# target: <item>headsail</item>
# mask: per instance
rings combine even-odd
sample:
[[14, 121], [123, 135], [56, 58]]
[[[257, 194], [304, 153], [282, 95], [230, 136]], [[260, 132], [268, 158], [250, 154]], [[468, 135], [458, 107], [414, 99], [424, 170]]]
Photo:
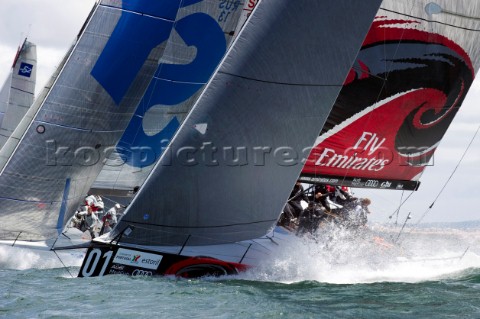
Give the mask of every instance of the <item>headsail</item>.
[[163, 45], [170, 35], [178, 9], [191, 4], [196, 1], [166, 0], [152, 2], [148, 0], [129, 1], [103, 0], [96, 3], [73, 47], [50, 82], [51, 87], [42, 93], [0, 152], [0, 235], [2, 239], [43, 240], [56, 237], [63, 229], [67, 220], [75, 211], [103, 166], [104, 155], [118, 142], [151, 80], [158, 65], [158, 61], [165, 49]]
[[178, 11], [175, 25], [169, 38], [165, 45], [165, 52], [161, 58], [154, 78], [121, 139], [92, 187], [91, 193], [121, 196], [129, 195], [144, 182], [154, 165], [197, 99], [202, 89], [209, 79], [225, 54], [228, 46], [241, 28], [254, 6], [255, 2], [206, 0], [197, 0], [189, 6], [182, 8]]
[[262, 236], [276, 221], [302, 167], [298, 158], [304, 150], [312, 145], [334, 103], [379, 5], [380, 1], [359, 2], [355, 1], [261, 0], [192, 110], [116, 228], [121, 231], [130, 225], [137, 227], [130, 235], [121, 239], [123, 243], [139, 245], [204, 245], [238, 241]]
[[384, 0], [336, 102], [302, 172], [302, 181], [361, 187], [399, 189], [417, 189], [421, 173], [431, 160], [435, 150], [462, 103], [480, 65], [480, 2], [467, 0], [453, 1]]
[[0, 148], [4, 145], [6, 141], [30, 107], [33, 103], [35, 91], [37, 62], [36, 45], [26, 39], [18, 49], [12, 65], [12, 69], [0, 92]]

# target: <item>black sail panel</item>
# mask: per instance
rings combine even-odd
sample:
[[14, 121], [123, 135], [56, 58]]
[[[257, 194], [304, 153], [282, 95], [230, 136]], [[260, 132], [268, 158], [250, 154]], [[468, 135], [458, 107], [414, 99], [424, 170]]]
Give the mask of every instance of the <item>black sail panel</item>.
[[122, 242], [143, 245], [201, 245], [240, 241], [260, 237], [274, 224], [303, 165], [301, 161], [302, 152], [312, 145], [328, 115], [381, 1], [362, 1], [262, 0], [258, 4], [218, 70], [202, 94], [164, 154], [115, 229], [123, 231], [129, 224], [136, 227], [129, 236], [122, 237]]

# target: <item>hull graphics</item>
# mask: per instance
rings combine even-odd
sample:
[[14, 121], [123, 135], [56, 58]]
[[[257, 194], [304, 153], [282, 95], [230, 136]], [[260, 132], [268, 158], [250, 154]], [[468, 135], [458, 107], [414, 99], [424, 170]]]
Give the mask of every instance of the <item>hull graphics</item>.
[[243, 264], [228, 262], [209, 257], [201, 256], [188, 256], [166, 253], [162, 253], [143, 250], [126, 248], [107, 244], [95, 243], [88, 249], [78, 275], [80, 277], [89, 277], [102, 276], [112, 274], [120, 274], [134, 276], [151, 276], [170, 275], [188, 278], [195, 278], [205, 276], [211, 276], [234, 275], [246, 270], [248, 266]]

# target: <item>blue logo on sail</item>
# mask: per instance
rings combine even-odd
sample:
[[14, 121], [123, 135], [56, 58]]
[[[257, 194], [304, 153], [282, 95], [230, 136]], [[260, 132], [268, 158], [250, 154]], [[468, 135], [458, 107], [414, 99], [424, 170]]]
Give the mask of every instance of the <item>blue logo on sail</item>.
[[[226, 51], [226, 41], [223, 31], [215, 19], [204, 13], [195, 13], [174, 21], [179, 8], [203, 1], [199, 0], [182, 1], [178, 0], [166, 0], [158, 2], [146, 1], [137, 2], [133, 5], [127, 3], [123, 5], [125, 9], [147, 12], [155, 16], [166, 17], [166, 19], [151, 19], [137, 14], [123, 13], [110, 39], [91, 73], [119, 105], [152, 49], [168, 40], [173, 30], [180, 36], [187, 46], [196, 48], [196, 57], [189, 64], [177, 64], [163, 63], [159, 64], [157, 71], [124, 134], [117, 145], [117, 151], [128, 165], [136, 167], [145, 167], [151, 165], [162, 152], [165, 145], [164, 141], [172, 138], [180, 124], [179, 120], [173, 115], [166, 126], [159, 133], [152, 135], [147, 135], [143, 127], [143, 119], [148, 110], [153, 107], [172, 108], [186, 101], [202, 88], [213, 73]], [[149, 153], [155, 156], [146, 159], [135, 152], [145, 150], [149, 148]], [[131, 42], [125, 43], [122, 39], [134, 37], [139, 46], [132, 46]]]
[[30, 77], [33, 69], [33, 65], [28, 63], [22, 62], [20, 66], [18, 74], [22, 76], [29, 77]]

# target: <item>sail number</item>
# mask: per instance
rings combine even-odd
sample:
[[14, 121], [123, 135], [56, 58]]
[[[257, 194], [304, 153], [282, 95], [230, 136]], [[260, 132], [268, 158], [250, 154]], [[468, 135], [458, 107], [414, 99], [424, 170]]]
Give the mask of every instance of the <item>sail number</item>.
[[104, 276], [105, 272], [113, 254], [113, 251], [110, 250], [104, 253], [101, 249], [95, 248], [90, 251], [86, 257], [85, 262], [82, 268], [81, 273], [82, 277], [88, 277], [92, 276], [99, 265], [99, 263], [103, 258], [103, 262], [101, 265], [101, 269], [97, 276]]
[[225, 22], [228, 18], [230, 14], [231, 13], [236, 11], [241, 3], [239, 0], [220, 0], [219, 7], [222, 10], [218, 18], [219, 23], [220, 22]]

